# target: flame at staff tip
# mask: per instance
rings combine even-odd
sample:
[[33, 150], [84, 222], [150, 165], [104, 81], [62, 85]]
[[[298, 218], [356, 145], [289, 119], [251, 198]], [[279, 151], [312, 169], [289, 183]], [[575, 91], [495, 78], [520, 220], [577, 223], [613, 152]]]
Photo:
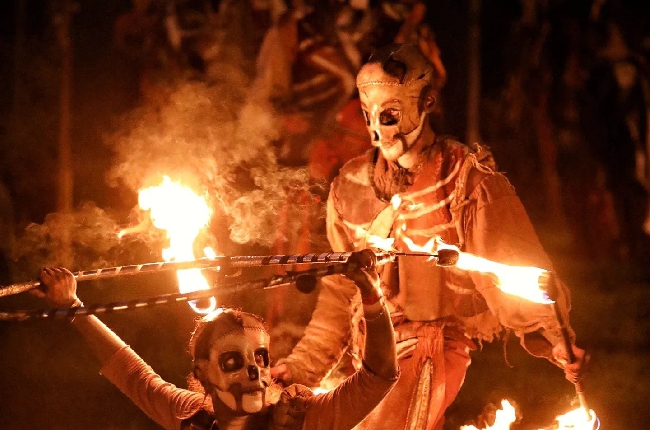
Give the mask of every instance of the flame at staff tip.
[[588, 417], [584, 408], [578, 408], [565, 414], [556, 417], [557, 426], [552, 427], [557, 430], [598, 430], [600, 427], [600, 423], [594, 411], [589, 409], [589, 415]]
[[[512, 423], [514, 423], [516, 419], [516, 413], [515, 409], [508, 400], [504, 399], [501, 403], [501, 409], [498, 409], [495, 414], [495, 421], [493, 425], [480, 430], [509, 430]], [[466, 426], [461, 426], [459, 430], [479, 430], [477, 427], [470, 425]]]
[[[169, 247], [162, 250], [162, 256], [165, 261], [190, 261], [196, 259], [193, 249], [194, 242], [199, 233], [209, 222], [212, 212], [204, 198], [198, 195], [191, 189], [171, 180], [168, 176], [164, 176], [162, 184], [139, 190], [139, 206], [144, 210], [149, 210], [152, 222], [158, 229], [165, 230], [169, 241]], [[186, 269], [177, 271], [180, 293], [187, 293], [200, 290], [206, 290], [210, 288], [200, 269]], [[209, 307], [199, 308], [195, 301], [189, 303], [196, 313], [206, 314], [216, 310], [216, 301], [212, 296], [209, 300]]]
[[450, 249], [458, 252], [459, 256], [458, 261], [455, 266], [459, 269], [463, 270], [494, 274], [498, 279], [496, 283], [497, 287], [505, 293], [517, 296], [536, 303], [547, 304], [554, 303], [550, 299], [547, 293], [540, 285], [540, 278], [548, 272], [543, 269], [531, 266], [513, 266], [501, 263], [494, 262], [472, 254], [460, 251], [456, 246], [446, 244], [439, 240], [430, 239], [425, 246], [417, 246], [412, 240], [407, 237], [403, 237], [402, 239], [412, 251], [432, 253], [437, 243], [437, 249]]

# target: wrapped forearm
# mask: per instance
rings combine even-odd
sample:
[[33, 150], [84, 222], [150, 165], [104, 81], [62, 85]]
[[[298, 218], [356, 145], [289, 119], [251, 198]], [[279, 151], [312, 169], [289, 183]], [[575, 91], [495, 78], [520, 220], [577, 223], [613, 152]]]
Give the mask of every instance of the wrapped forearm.
[[333, 275], [322, 278], [322, 286], [312, 318], [306, 329], [303, 337], [294, 348], [290, 355], [277, 363], [287, 365], [291, 371], [293, 383], [298, 383], [313, 387], [318, 386], [320, 382], [341, 358], [348, 344], [352, 329], [351, 317], [354, 304], [360, 301], [357, 287], [352, 281], [340, 275]]
[[383, 300], [381, 300], [373, 304], [363, 306], [366, 329], [366, 334], [364, 356], [363, 362], [368, 369], [382, 378], [387, 379], [391, 379], [396, 377], [398, 373], [398, 368], [396, 354], [396, 346], [392, 324], [389, 312]]

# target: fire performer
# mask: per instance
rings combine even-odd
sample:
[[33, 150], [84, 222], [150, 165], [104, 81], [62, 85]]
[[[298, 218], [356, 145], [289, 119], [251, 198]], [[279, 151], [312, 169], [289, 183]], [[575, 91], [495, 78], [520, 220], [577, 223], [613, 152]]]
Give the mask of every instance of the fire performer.
[[[393, 44], [375, 52], [357, 75], [357, 84], [368, 131], [374, 148], [347, 163], [332, 184], [327, 207], [327, 236], [333, 249], [349, 251], [366, 248], [372, 239], [388, 239], [399, 252], [414, 246], [421, 247], [435, 239], [492, 261], [515, 266], [531, 266], [551, 270], [551, 264], [516, 193], [506, 177], [495, 169], [491, 152], [477, 144], [465, 145], [451, 138], [435, 134], [428, 120], [438, 97], [435, 68], [414, 44]], [[585, 352], [574, 345], [575, 333], [567, 326], [571, 348], [578, 360], [568, 365], [562, 328], [552, 306], [532, 302], [500, 291], [493, 275], [427, 264], [424, 258], [404, 257], [396, 264], [383, 266], [380, 273], [382, 292], [387, 297], [396, 334], [398, 356], [402, 375], [394, 389], [358, 428], [423, 429], [443, 429], [445, 410], [457, 396], [470, 363], [470, 351], [476, 349], [475, 340], [489, 342], [499, 337], [505, 327], [517, 335], [528, 352], [564, 367], [567, 379], [575, 383], [580, 376]], [[319, 299], [305, 334], [290, 354], [272, 369], [272, 374], [286, 382], [317, 386], [343, 356], [348, 345], [362, 345], [363, 320], [358, 313], [359, 300], [354, 284], [339, 276], [323, 278]], [[558, 282], [557, 303], [564, 321], [568, 321], [569, 293], [564, 284]]]
[[[284, 389], [270, 378], [269, 337], [260, 318], [252, 314], [232, 309], [220, 309], [198, 320], [189, 345], [194, 367], [188, 379], [191, 390], [181, 389], [163, 380], [113, 332], [95, 316], [79, 316], [71, 320], [102, 364], [101, 372], [153, 420], [166, 429], [297, 429], [351, 429], [372, 410], [393, 386], [399, 376], [391, 322], [379, 289], [379, 279], [374, 266], [374, 254], [368, 251], [357, 255], [362, 268], [348, 274], [361, 291], [368, 325], [368, 338], [364, 365], [361, 370], [345, 381], [337, 392], [315, 395], [308, 387], [293, 385]], [[40, 276], [44, 292], [36, 290], [51, 305], [59, 308], [82, 305], [76, 294], [76, 281], [72, 273], [63, 268], [49, 268], [42, 271]]]

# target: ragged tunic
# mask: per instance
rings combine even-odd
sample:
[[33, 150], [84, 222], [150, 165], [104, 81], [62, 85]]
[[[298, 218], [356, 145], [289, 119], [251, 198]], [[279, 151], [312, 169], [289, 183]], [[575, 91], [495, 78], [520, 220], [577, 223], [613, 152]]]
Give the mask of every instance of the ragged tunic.
[[[491, 153], [478, 145], [471, 147], [448, 138], [440, 138], [423, 153], [421, 164], [408, 172], [386, 162], [376, 148], [347, 163], [332, 184], [328, 200], [327, 227], [329, 243], [335, 251], [353, 251], [375, 246], [383, 239], [398, 251], [431, 250], [432, 241], [458, 246], [460, 250], [495, 262], [517, 266], [531, 266], [551, 270], [552, 266], [514, 189], [504, 175], [494, 170]], [[371, 428], [380, 423], [392, 422], [395, 428], [441, 428], [444, 410], [451, 402], [462, 384], [469, 361], [470, 338], [486, 341], [494, 340], [504, 327], [513, 331], [531, 354], [552, 359], [551, 348], [562, 339], [562, 331], [551, 305], [534, 303], [499, 290], [492, 275], [450, 267], [439, 267], [421, 257], [399, 257], [398, 264], [384, 266], [381, 274], [382, 288], [390, 304], [398, 340], [418, 336], [418, 346], [412, 357], [400, 361], [402, 376], [396, 387], [360, 428]], [[323, 286], [315, 311], [303, 337], [290, 356], [283, 360], [292, 370], [294, 381], [308, 385], [317, 385], [341, 358], [348, 345], [357, 354], [362, 343], [363, 322], [358, 313], [358, 296], [350, 283], [340, 276], [323, 278]], [[567, 289], [558, 281], [558, 308], [568, 322], [569, 299]]]

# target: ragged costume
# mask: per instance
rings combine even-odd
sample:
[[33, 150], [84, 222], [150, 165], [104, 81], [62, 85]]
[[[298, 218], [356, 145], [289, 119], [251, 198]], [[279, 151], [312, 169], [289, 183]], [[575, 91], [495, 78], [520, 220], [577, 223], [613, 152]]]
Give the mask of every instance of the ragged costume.
[[[334, 251], [350, 251], [373, 247], [384, 241], [400, 252], [423, 250], [434, 252], [443, 245], [455, 245], [462, 251], [491, 261], [514, 266], [530, 266], [551, 270], [551, 263], [514, 188], [503, 174], [497, 171], [490, 151], [476, 144], [467, 146], [451, 138], [436, 135], [427, 127], [423, 101], [431, 84], [431, 67], [407, 44], [376, 55], [359, 73], [357, 84], [374, 148], [347, 163], [332, 184], [327, 205], [327, 231], [330, 244]], [[357, 429], [443, 429], [445, 411], [455, 398], [463, 383], [476, 342], [491, 341], [500, 336], [505, 328], [517, 335], [529, 353], [554, 361], [551, 349], [562, 340], [562, 330], [553, 308], [502, 292], [496, 285], [494, 276], [452, 267], [440, 267], [422, 257], [399, 257], [396, 263], [383, 266], [380, 285], [388, 302], [396, 334], [399, 355], [399, 343], [417, 337], [416, 349], [400, 359], [401, 377], [395, 387]], [[303, 337], [289, 356], [281, 360], [291, 371], [293, 381], [316, 387], [339, 370], [333, 370], [346, 351], [357, 360], [363, 344], [364, 322], [358, 311], [360, 303], [355, 286], [339, 275], [322, 279], [322, 288], [315, 311]], [[568, 321], [569, 292], [558, 280], [557, 304], [564, 321]], [[417, 151], [406, 169], [400, 163], [399, 144], [407, 154], [414, 147]]]

